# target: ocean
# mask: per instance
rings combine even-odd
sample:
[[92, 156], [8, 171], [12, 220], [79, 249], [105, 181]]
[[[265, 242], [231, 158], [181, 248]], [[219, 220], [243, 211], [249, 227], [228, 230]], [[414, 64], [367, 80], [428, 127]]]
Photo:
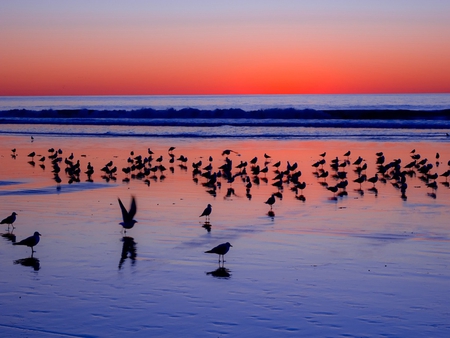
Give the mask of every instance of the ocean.
[[324, 110], [383, 110], [394, 109], [434, 111], [450, 109], [450, 94], [374, 94], [366, 95], [362, 94], [318, 95], [197, 95], [175, 96], [171, 95], [145, 96], [36, 96], [22, 97], [18, 96], [0, 97], [0, 111], [16, 109], [39, 110], [51, 109], [58, 110], [90, 109], [97, 110], [123, 110], [128, 111], [149, 108], [160, 110], [191, 108], [204, 110], [227, 109], [240, 109], [247, 111], [276, 108], [282, 109], [293, 108], [299, 110], [305, 109]]
[[110, 136], [205, 138], [261, 138], [284, 139], [345, 139], [368, 140], [420, 140], [447, 141], [450, 133], [450, 94], [373, 94], [369, 95], [227, 95], [205, 96], [81, 96], [49, 97], [0, 97], [0, 134], [48, 135]]

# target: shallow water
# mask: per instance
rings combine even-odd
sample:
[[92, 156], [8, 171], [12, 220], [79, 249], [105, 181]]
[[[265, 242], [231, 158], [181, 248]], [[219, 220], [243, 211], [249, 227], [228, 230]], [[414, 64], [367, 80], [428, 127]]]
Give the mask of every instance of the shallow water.
[[[49, 337], [54, 336], [90, 337], [127, 335], [148, 336], [321, 336], [423, 336], [446, 337], [450, 334], [448, 285], [450, 274], [448, 268], [450, 256], [448, 218], [450, 192], [445, 177], [438, 177], [438, 189], [428, 188], [418, 176], [408, 178], [407, 200], [390, 181], [377, 183], [378, 194], [370, 190], [372, 183], [353, 183], [355, 164], [346, 167], [349, 179], [348, 196], [336, 197], [324, 187], [336, 184], [329, 166], [330, 160], [351, 150], [350, 163], [360, 156], [366, 160], [368, 178], [376, 173], [375, 152], [383, 151], [387, 162], [401, 158], [402, 166], [409, 163], [412, 148], [434, 165], [432, 171], [441, 174], [447, 170], [450, 151], [444, 142], [383, 142], [229, 139], [39, 136], [32, 143], [27, 136], [1, 136], [0, 197], [1, 217], [18, 212], [14, 233], [19, 241], [38, 230], [42, 235], [32, 262], [29, 247], [15, 246], [5, 237], [0, 240], [0, 304], [2, 311], [0, 330], [3, 336]], [[235, 166], [256, 156], [262, 169], [264, 152], [272, 156], [268, 174], [259, 174], [261, 184], [251, 187], [251, 200], [246, 196], [245, 184], [238, 176], [231, 185], [223, 181], [215, 197], [205, 191], [202, 176], [194, 183], [191, 163], [201, 159], [205, 167], [211, 154], [214, 168], [224, 163], [223, 149], [237, 150], [229, 156]], [[68, 184], [62, 162], [61, 185], [57, 187], [47, 158], [43, 170], [36, 155], [34, 167], [26, 155], [32, 151], [47, 156], [50, 147], [63, 149], [62, 159], [73, 153], [84, 171], [88, 161], [94, 165], [93, 182], [86, 182], [86, 175], [82, 174], [80, 183]], [[271, 185], [274, 174], [272, 165], [279, 159], [286, 168], [286, 161], [296, 162], [306, 184], [304, 202], [298, 199], [287, 183], [283, 184], [282, 197], [273, 205], [274, 217], [268, 217], [269, 206], [264, 203], [277, 188]], [[122, 182], [130, 151], [147, 156], [147, 147], [163, 157], [165, 179], [158, 173], [148, 186], [138, 179]], [[117, 196], [128, 208], [132, 195], [136, 196], [138, 207], [136, 226], [124, 235], [119, 224], [121, 217]], [[233, 246], [226, 255], [225, 270], [219, 270], [218, 257], [203, 252], [228, 240]], [[325, 179], [316, 177], [312, 165], [325, 150], [327, 162], [324, 167], [331, 174]], [[167, 148], [175, 146], [176, 159], [181, 154], [188, 157], [187, 170], [168, 162]], [[115, 181], [102, 179], [100, 169], [111, 159], [119, 169]], [[205, 229], [199, 215], [208, 203], [212, 203], [211, 232]], [[17, 158], [11, 158], [11, 148], [17, 148]], [[440, 152], [439, 167], [435, 163], [435, 153]], [[231, 186], [235, 193], [226, 196]], [[128, 258], [122, 259], [123, 249]]]

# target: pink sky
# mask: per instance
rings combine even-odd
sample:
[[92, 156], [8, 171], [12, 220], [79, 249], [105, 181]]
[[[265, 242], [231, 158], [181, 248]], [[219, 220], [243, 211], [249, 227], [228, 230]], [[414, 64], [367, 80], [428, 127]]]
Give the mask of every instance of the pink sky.
[[71, 4], [47, 0], [37, 3], [33, 1], [5, 1], [0, 4], [0, 42], [2, 49], [0, 68], [0, 95], [51, 95], [206, 94], [357, 93], [427, 93], [450, 92], [450, 1], [381, 1], [367, 3], [359, 1], [248, 1], [243, 4], [238, 1], [217, 2], [213, 1], [135, 1], [131, 4], [102, 1], [78, 1]]

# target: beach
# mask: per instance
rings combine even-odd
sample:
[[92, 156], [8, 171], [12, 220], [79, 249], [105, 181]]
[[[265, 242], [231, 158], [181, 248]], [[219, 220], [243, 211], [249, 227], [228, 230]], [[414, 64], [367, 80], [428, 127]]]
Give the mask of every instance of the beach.
[[[387, 162], [400, 158], [402, 167], [411, 161], [412, 149], [433, 164], [432, 172], [441, 174], [448, 170], [449, 151], [446, 142], [421, 141], [417, 142], [383, 141], [226, 139], [66, 136], [36, 136], [33, 141], [25, 135], [1, 135], [0, 195], [2, 218], [14, 211], [18, 214], [13, 234], [20, 240], [38, 231], [43, 235], [33, 254], [35, 266], [25, 266], [31, 254], [31, 248], [15, 245], [5, 236], [0, 246], [2, 319], [0, 325], [2, 336], [56, 336], [91, 337], [124, 335], [151, 336], [324, 336], [448, 336], [448, 281], [449, 233], [447, 216], [450, 198], [446, 177], [437, 177], [437, 189], [429, 188], [418, 174], [407, 178], [408, 188], [404, 199], [391, 180], [376, 183], [376, 194], [369, 182], [353, 183], [358, 176], [352, 163], [360, 156], [365, 159], [367, 178], [377, 173], [375, 152], [383, 152]], [[253, 183], [248, 197], [242, 175], [230, 183], [223, 179], [214, 196], [203, 184], [207, 180], [201, 176], [194, 177], [192, 164], [201, 160], [204, 168], [210, 155], [215, 169], [225, 163], [224, 149], [234, 150], [228, 156], [235, 166], [256, 156], [260, 167], [264, 167], [264, 153], [270, 156], [267, 174], [259, 173], [259, 184]], [[44, 161], [45, 169], [39, 167], [38, 154], [48, 156], [51, 147], [62, 150], [62, 160], [72, 153], [82, 169], [80, 181], [69, 184], [61, 162], [61, 184], [54, 181], [49, 160]], [[121, 171], [130, 156], [148, 156], [148, 147], [154, 152], [154, 160], [162, 154], [165, 172], [158, 171], [148, 184]], [[284, 171], [288, 162], [297, 164], [307, 188], [296, 194], [288, 181], [280, 189], [272, 185], [276, 161]], [[326, 188], [339, 182], [332, 175], [329, 162], [337, 157], [342, 162], [350, 149], [347, 193], [339, 196]], [[128, 209], [133, 195], [137, 203], [136, 226], [123, 233], [118, 197]], [[217, 255], [203, 253], [224, 241], [232, 244], [221, 270]], [[115, 179], [102, 178], [101, 168], [111, 160], [118, 169]], [[212, 205], [210, 232], [204, 225], [204, 218], [198, 217], [208, 204]], [[325, 153], [323, 170], [331, 173], [322, 179], [313, 165]], [[175, 159], [182, 155], [188, 158], [184, 168], [179, 160], [169, 164], [169, 147], [174, 147]], [[274, 215], [269, 215], [270, 207], [265, 202], [275, 192], [282, 193], [273, 206]], [[91, 183], [83, 173], [89, 161], [95, 168]], [[28, 164], [31, 151], [36, 152], [35, 165]], [[15, 159], [10, 155], [13, 148], [18, 152]], [[248, 175], [254, 180], [248, 164]]]
[[218, 1], [24, 1], [2, 1], [0, 15], [2, 53], [0, 72], [0, 338], [194, 337], [198, 338], [379, 337], [450, 337], [450, 62], [450, 44], [444, 42], [450, 31], [450, 1]]

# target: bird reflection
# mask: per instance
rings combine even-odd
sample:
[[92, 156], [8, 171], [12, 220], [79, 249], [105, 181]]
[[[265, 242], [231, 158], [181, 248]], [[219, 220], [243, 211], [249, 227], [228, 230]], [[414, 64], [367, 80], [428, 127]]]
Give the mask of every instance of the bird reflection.
[[3, 233], [1, 236], [14, 243], [16, 242], [16, 236], [17, 235], [13, 234], [13, 230], [11, 231], [9, 231], [9, 228], [7, 233]]
[[216, 278], [222, 278], [227, 279], [231, 277], [231, 275], [230, 270], [224, 267], [220, 267], [213, 271], [212, 271], [205, 273], [208, 275], [210, 275]]
[[300, 196], [296, 196], [296, 199], [301, 201], [304, 202], [306, 201], [306, 197], [303, 195], [298, 195]]
[[14, 261], [14, 264], [19, 264], [23, 266], [30, 267], [31, 267], [36, 271], [40, 270], [40, 263], [39, 259], [36, 258], [31, 256], [31, 257], [20, 259]]
[[210, 222], [208, 221], [207, 221], [201, 226], [207, 230], [207, 232], [210, 232], [211, 230], [211, 226], [212, 226]]
[[133, 237], [125, 236], [122, 239], [123, 245], [122, 249], [121, 258], [119, 262], [119, 267], [118, 265], [119, 270], [122, 268], [123, 264], [127, 258], [131, 258], [131, 264], [134, 265], [136, 261], [137, 252], [136, 251], [136, 242], [135, 242]]

